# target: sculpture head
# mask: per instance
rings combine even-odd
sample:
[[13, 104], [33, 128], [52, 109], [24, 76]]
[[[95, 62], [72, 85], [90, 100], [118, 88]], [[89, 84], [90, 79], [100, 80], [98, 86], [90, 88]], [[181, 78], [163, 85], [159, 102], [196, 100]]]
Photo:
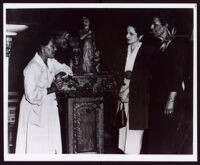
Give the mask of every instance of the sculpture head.
[[88, 30], [90, 25], [90, 21], [89, 18], [85, 17], [83, 17], [83, 23], [84, 29]]

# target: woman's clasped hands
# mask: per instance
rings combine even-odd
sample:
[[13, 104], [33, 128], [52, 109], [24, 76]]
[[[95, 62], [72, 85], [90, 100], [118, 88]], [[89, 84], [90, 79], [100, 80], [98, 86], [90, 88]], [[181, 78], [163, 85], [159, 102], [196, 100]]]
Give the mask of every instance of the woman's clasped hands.
[[61, 90], [62, 90], [64, 82], [62, 78], [58, 76], [58, 77], [55, 78], [54, 82], [53, 82], [55, 86], [58, 91]]

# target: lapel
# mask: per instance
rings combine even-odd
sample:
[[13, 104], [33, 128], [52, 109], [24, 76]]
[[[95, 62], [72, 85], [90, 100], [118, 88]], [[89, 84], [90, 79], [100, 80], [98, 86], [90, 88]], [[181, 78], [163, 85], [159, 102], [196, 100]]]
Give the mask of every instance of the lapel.
[[144, 48], [143, 50], [143, 44], [142, 44], [137, 53], [134, 65], [133, 70], [134, 72], [134, 68], [137, 67], [138, 63], [141, 62], [143, 56], [144, 50], [143, 52]]
[[126, 61], [127, 55], [127, 46], [125, 46], [121, 49], [120, 54], [119, 62], [120, 66], [120, 72], [123, 73], [125, 68]]
[[[127, 52], [127, 45], [122, 47], [121, 47], [118, 52], [118, 56], [116, 57], [118, 57], [117, 61], [118, 61], [115, 65], [117, 66], [115, 66], [120, 73], [124, 73], [125, 66], [126, 62]], [[148, 47], [145, 46], [143, 42], [139, 50], [138, 51], [135, 61], [133, 69], [133, 71], [134, 73], [137, 69], [138, 65], [139, 65], [144, 62], [144, 58], [145, 58], [144, 56], [146, 51], [148, 54]]]
[[52, 71], [53, 69], [53, 59], [48, 59], [47, 61], [48, 67], [47, 67], [41, 58], [38, 54], [37, 52], [34, 58], [35, 61], [39, 64], [41, 69], [42, 79], [44, 80], [43, 83], [47, 83], [48, 84], [52, 82], [54, 76]]
[[132, 84], [132, 80], [136, 78], [135, 74], [136, 75], [139, 76], [141, 75], [136, 73], [138, 73], [138, 69], [141, 69], [140, 65], [144, 66], [143, 65], [144, 61], [145, 63], [144, 58], [144, 53], [145, 47], [144, 49], [144, 45], [143, 43], [138, 51], [135, 61], [132, 72], [131, 80], [130, 84]]

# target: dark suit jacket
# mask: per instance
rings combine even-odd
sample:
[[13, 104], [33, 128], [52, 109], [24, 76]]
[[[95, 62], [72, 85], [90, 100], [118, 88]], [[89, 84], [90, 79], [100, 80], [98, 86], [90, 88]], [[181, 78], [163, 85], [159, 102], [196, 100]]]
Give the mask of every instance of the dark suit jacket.
[[[149, 97], [149, 90], [150, 92], [149, 85], [150, 79], [151, 77], [149, 67], [149, 59], [150, 59], [153, 52], [153, 48], [144, 44], [142, 44], [137, 54], [132, 72], [129, 89], [129, 128], [137, 130], [142, 129], [148, 128], [148, 119]], [[122, 47], [117, 50], [113, 70], [116, 72], [121, 73], [121, 75], [123, 75], [125, 67], [126, 60], [127, 54], [127, 45], [123, 47]]]
[[162, 52], [159, 48], [160, 46], [158, 45], [153, 54], [151, 61], [152, 85], [153, 93], [154, 102], [156, 98], [159, 102], [159, 100], [164, 100], [166, 104], [166, 102], [171, 91], [175, 91], [179, 94], [182, 90], [182, 85], [184, 74], [184, 65], [183, 67], [184, 61], [185, 44], [182, 39], [176, 38], [169, 44], [169, 45], [166, 49], [166, 50]]
[[[185, 102], [184, 104], [183, 102], [184, 92], [182, 87], [182, 83], [184, 80], [184, 61], [185, 51], [186, 45], [183, 39], [179, 38], [175, 38], [169, 45], [166, 49], [165, 51], [161, 51], [158, 46], [158, 48], [156, 48], [151, 59], [151, 71], [152, 75], [151, 86], [151, 98], [150, 121], [150, 125], [154, 125], [152, 127], [159, 125], [170, 125], [166, 123], [168, 123], [172, 124], [173, 122], [173, 128], [177, 128], [176, 127], [184, 114], [183, 111]], [[174, 112], [172, 116], [168, 117], [164, 114], [164, 109], [169, 96], [169, 93], [172, 91], [178, 92], [175, 101]], [[162, 130], [165, 127], [163, 126]]]

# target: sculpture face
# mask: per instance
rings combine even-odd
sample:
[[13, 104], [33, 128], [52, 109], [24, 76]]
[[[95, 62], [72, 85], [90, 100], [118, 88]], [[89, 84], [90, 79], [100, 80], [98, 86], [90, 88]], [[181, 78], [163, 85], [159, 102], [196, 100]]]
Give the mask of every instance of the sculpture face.
[[67, 32], [63, 32], [63, 33], [58, 35], [56, 38], [56, 42], [57, 46], [63, 48], [64, 49], [68, 48], [69, 33]]
[[89, 29], [90, 22], [88, 18], [87, 17], [83, 17], [83, 23], [84, 29]]

